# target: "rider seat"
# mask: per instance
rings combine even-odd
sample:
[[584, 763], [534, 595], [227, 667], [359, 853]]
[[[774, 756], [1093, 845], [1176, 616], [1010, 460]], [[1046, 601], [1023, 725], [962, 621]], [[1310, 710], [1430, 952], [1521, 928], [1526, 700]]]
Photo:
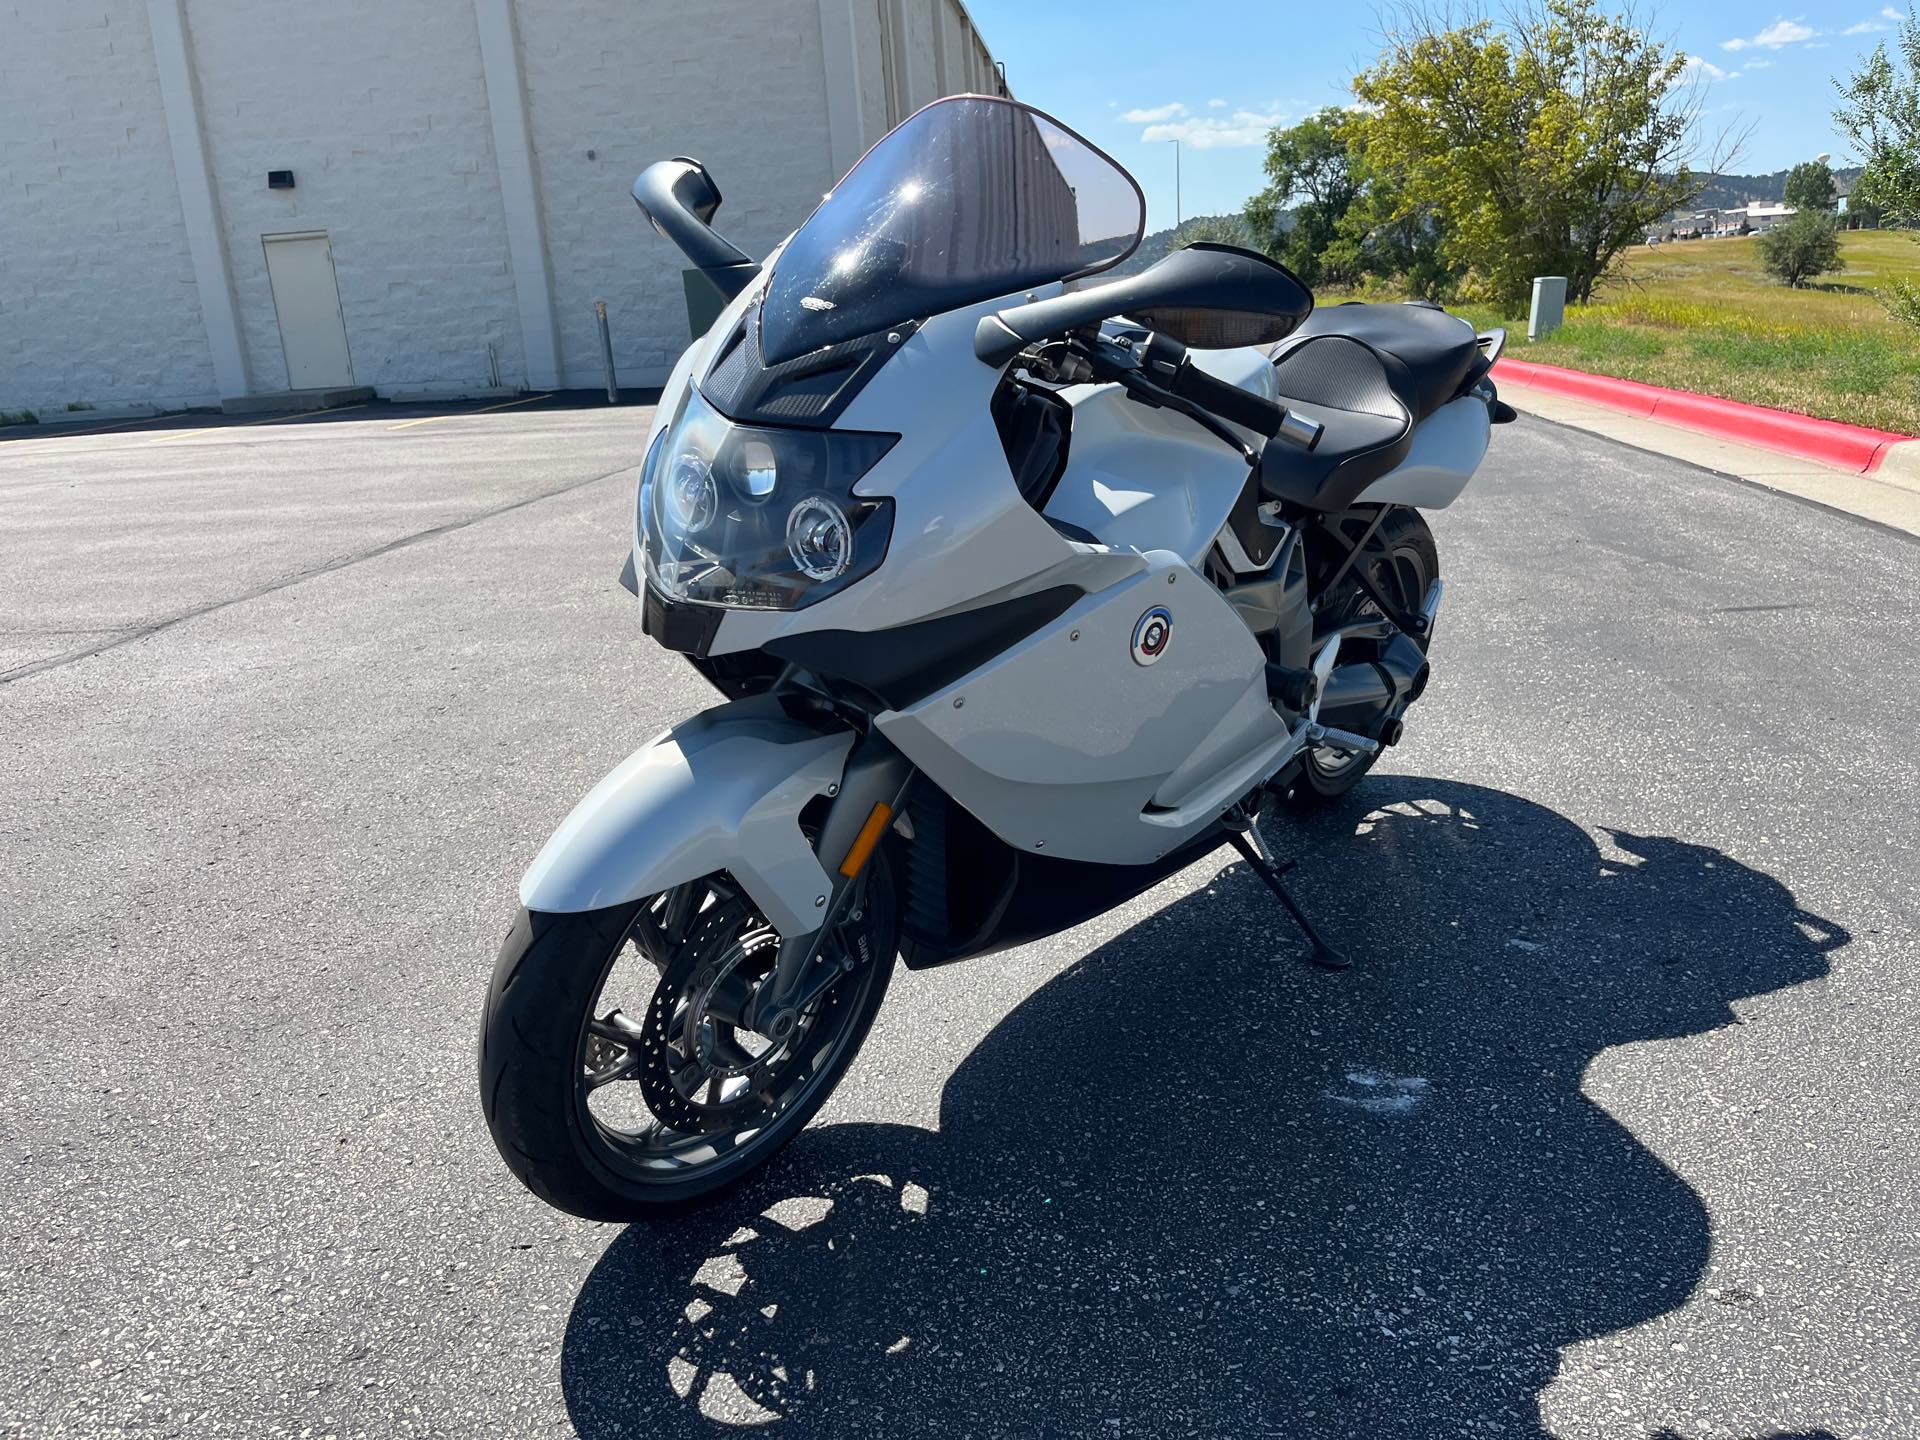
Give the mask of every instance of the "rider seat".
[[1347, 509], [1367, 486], [1402, 462], [1411, 446], [1414, 426], [1458, 394], [1481, 357], [1476, 334], [1468, 324], [1436, 307], [1414, 304], [1365, 304], [1354, 302], [1317, 311], [1272, 353], [1278, 396], [1288, 409], [1324, 427], [1312, 452], [1279, 438], [1266, 445], [1260, 465], [1260, 483], [1265, 497], [1328, 512]]

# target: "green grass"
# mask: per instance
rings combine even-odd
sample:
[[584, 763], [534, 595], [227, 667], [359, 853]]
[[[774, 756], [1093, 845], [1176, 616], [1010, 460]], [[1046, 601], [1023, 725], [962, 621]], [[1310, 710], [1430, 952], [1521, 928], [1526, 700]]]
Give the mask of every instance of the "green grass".
[[1524, 338], [1525, 319], [1470, 305], [1454, 307], [1480, 327], [1504, 323], [1511, 331], [1510, 357], [1545, 362], [1910, 434], [1920, 434], [1920, 331], [1889, 317], [1874, 293], [1897, 279], [1920, 281], [1920, 239], [1902, 232], [1862, 231], [1842, 234], [1843, 270], [1796, 291], [1766, 278], [1752, 238], [1695, 241], [1632, 249], [1592, 305], [1569, 307], [1566, 326], [1544, 341], [1530, 343]]

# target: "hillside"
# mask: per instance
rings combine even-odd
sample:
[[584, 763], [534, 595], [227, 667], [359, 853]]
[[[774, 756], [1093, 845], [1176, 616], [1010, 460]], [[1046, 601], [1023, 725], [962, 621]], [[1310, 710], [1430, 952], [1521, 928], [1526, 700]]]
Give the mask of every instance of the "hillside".
[[[1133, 274], [1143, 270], [1167, 254], [1171, 248], [1176, 228], [1167, 228], [1145, 235], [1132, 257], [1109, 273], [1115, 275]], [[1202, 220], [1216, 220], [1222, 222], [1238, 219], [1238, 215], [1223, 215], [1215, 217], [1189, 217], [1182, 225], [1190, 225]]]
[[[1718, 174], [1708, 177], [1708, 184], [1691, 209], [1719, 209], [1740, 207], [1750, 200], [1767, 201], [1780, 201], [1784, 199], [1785, 184], [1790, 171], [1784, 169], [1766, 174]], [[1862, 172], [1857, 168], [1837, 169], [1833, 172], [1843, 193]]]

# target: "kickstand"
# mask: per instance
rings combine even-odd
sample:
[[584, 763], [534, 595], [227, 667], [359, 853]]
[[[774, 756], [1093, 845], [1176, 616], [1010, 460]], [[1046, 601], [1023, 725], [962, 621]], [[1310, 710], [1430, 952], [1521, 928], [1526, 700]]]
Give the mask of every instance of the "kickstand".
[[1350, 968], [1352, 961], [1327, 943], [1318, 933], [1305, 913], [1284, 884], [1282, 876], [1295, 865], [1292, 861], [1277, 865], [1268, 855], [1256, 829], [1248, 832], [1229, 832], [1228, 839], [1255, 874], [1259, 876], [1284, 906], [1311, 944], [1310, 961], [1321, 968], [1340, 970]]

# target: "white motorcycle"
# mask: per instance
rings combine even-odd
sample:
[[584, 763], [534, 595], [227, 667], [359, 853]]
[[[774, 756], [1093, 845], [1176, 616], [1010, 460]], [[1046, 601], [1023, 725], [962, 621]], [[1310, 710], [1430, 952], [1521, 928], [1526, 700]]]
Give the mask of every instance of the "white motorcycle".
[[965, 95], [930, 104], [883, 138], [761, 268], [711, 230], [720, 194], [696, 161], [654, 164], [633, 187], [645, 214], [732, 300], [675, 366], [650, 429], [627, 574], [649, 636], [688, 658], [727, 698], [641, 748], [589, 793], [532, 862], [486, 1000], [479, 1067], [486, 1119], [507, 1166], [551, 1205], [595, 1220], [645, 1218], [701, 1200], [752, 1172], [808, 1123], [852, 1061], [886, 992], [896, 953], [913, 969], [985, 954], [1068, 928], [1126, 900], [1226, 843], [1286, 902], [1321, 964], [1344, 964], [1298, 911], [1257, 835], [1262, 812], [1339, 797], [1396, 741], [1425, 684], [1442, 587], [1433, 537], [1417, 510], [1451, 504], [1484, 457], [1492, 423], [1513, 417], [1487, 376], [1502, 342], [1431, 306], [1347, 304], [1320, 311], [1293, 274], [1253, 251], [1203, 243], [1103, 285], [1077, 283], [1130, 257], [1144, 228], [1140, 188], [1115, 162], [1065, 126], [1016, 101]]

